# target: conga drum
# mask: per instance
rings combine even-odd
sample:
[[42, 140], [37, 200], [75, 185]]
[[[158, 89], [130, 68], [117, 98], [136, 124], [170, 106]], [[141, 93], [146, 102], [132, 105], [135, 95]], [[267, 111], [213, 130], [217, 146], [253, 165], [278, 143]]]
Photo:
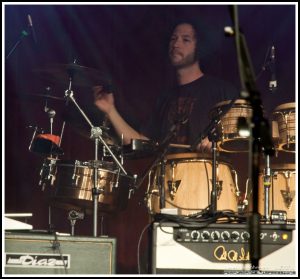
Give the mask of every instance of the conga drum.
[[[218, 128], [219, 140], [217, 144], [219, 150], [222, 151], [234, 153], [239, 152], [247, 152], [249, 149], [249, 138], [246, 136], [240, 136], [238, 129], [238, 121], [240, 116], [249, 121], [252, 116], [252, 109], [249, 103], [245, 100], [241, 99], [237, 99], [232, 106], [225, 115], [221, 116], [220, 120], [218, 124]], [[211, 118], [219, 114], [219, 111], [227, 110], [227, 106], [231, 104], [231, 100], [227, 100], [229, 101], [224, 101], [217, 104], [215, 106], [210, 113]]]
[[277, 128], [272, 128], [278, 131], [273, 131], [273, 135], [275, 138], [275, 142], [277, 141], [276, 147], [280, 151], [291, 152], [295, 152], [296, 133], [295, 130], [295, 103], [285, 103], [275, 108], [273, 115], [274, 120], [276, 125], [274, 126]]
[[[146, 200], [149, 213], [152, 214], [161, 213], [160, 200], [164, 198], [165, 208], [177, 209], [177, 215], [189, 215], [198, 213], [207, 208], [210, 204], [210, 196], [212, 188], [212, 160], [207, 156], [205, 158], [203, 154], [193, 153], [180, 153], [166, 156], [163, 161], [154, 167], [149, 174], [148, 187], [146, 194]], [[237, 190], [234, 179], [233, 170], [230, 164], [222, 160], [218, 160], [216, 173], [217, 195], [217, 210], [228, 210], [237, 211]], [[163, 180], [164, 189], [160, 189], [162, 176]], [[161, 167], [161, 164], [165, 164], [164, 168]], [[165, 171], [162, 173], [162, 168]]]

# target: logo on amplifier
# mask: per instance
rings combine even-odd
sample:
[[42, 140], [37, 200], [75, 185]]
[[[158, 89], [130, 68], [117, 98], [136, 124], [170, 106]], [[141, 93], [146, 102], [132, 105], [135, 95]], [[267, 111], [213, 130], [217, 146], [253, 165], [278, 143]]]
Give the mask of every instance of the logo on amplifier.
[[239, 262], [243, 262], [250, 261], [250, 253], [242, 247], [241, 247], [239, 251], [237, 250], [232, 249], [228, 251], [227, 250], [223, 245], [219, 246], [214, 250], [214, 256], [217, 260], [222, 261]]
[[6, 267], [19, 267], [24, 268], [28, 267], [33, 268], [64, 268], [62, 269], [70, 268], [70, 255], [68, 254], [62, 254], [64, 255], [56, 254], [42, 254], [14, 253], [6, 253]]

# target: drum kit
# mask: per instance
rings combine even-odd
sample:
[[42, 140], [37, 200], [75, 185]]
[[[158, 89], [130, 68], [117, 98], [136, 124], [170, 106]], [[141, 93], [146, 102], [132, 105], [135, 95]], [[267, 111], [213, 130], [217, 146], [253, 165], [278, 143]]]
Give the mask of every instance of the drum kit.
[[[44, 161], [40, 171], [40, 179], [39, 184], [44, 191], [47, 187], [53, 189], [51, 196], [51, 205], [71, 210], [70, 218], [72, 227], [81, 214], [74, 214], [74, 210], [83, 211], [94, 214], [94, 223], [93, 234], [97, 236], [97, 213], [103, 214], [125, 209], [131, 192], [139, 187], [147, 176], [148, 182], [145, 197], [146, 206], [150, 215], [168, 212], [179, 215], [188, 216], [196, 214], [208, 208], [212, 202], [211, 192], [215, 191], [216, 204], [215, 209], [219, 211], [228, 210], [236, 213], [240, 210], [241, 192], [238, 185], [237, 173], [229, 162], [221, 158], [212, 160], [211, 155], [196, 153], [190, 146], [186, 146], [187, 153], [168, 154], [164, 151], [171, 146], [178, 147], [169, 141], [163, 149], [156, 143], [133, 140], [130, 148], [129, 157], [139, 157], [143, 154], [156, 156], [156, 160], [147, 170], [144, 176], [137, 182], [137, 175], [128, 175], [123, 167], [124, 151], [127, 147], [108, 144], [110, 138], [107, 126], [95, 127], [75, 99], [72, 87], [74, 85], [91, 87], [97, 84], [107, 84], [107, 77], [102, 73], [96, 70], [78, 65], [76, 62], [64, 65], [51, 65], [44, 69], [36, 69], [35, 72], [47, 80], [68, 84], [64, 99], [50, 94], [35, 94], [34, 97], [61, 101], [72, 102], [84, 120], [88, 123], [91, 132], [90, 136], [95, 142], [95, 158], [89, 161], [63, 160], [59, 158], [64, 153], [61, 147], [65, 124], [63, 123], [60, 136], [54, 135], [52, 128], [55, 111], [46, 106], [44, 111], [48, 114], [50, 121], [50, 134], [45, 133], [37, 127], [31, 127], [34, 131], [29, 146], [29, 150], [44, 157]], [[285, 211], [288, 219], [295, 219], [295, 164], [281, 164], [267, 166], [259, 179], [259, 213], [269, 219], [271, 211]], [[238, 100], [232, 101], [226, 101], [219, 103], [212, 109], [211, 118], [218, 116], [218, 120], [213, 123], [217, 137], [216, 148], [219, 152], [230, 153], [248, 152], [249, 148], [249, 141], [247, 136], [241, 136], [238, 128], [241, 117], [248, 121], [252, 116], [252, 109], [246, 100]], [[295, 152], [295, 103], [288, 103], [278, 106], [273, 113], [273, 138], [277, 151], [288, 152]], [[110, 159], [98, 159], [99, 143]], [[247, 197], [241, 202], [246, 205]], [[251, 196], [246, 192], [245, 197]]]

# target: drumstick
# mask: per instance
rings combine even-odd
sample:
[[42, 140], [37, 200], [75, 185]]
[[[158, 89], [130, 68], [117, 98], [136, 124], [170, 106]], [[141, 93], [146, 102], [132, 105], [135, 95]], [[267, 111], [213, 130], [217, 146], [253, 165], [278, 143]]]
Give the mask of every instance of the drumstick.
[[179, 144], [171, 144], [168, 146], [178, 148], [183, 148], [190, 149], [191, 147], [191, 145]]

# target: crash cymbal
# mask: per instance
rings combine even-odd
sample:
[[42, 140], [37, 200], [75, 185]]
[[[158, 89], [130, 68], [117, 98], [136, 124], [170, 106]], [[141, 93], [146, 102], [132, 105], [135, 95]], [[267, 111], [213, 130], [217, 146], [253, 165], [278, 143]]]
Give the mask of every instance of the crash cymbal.
[[96, 85], [105, 85], [105, 86], [109, 85], [110, 81], [107, 74], [95, 69], [82, 66], [75, 63], [68, 64], [52, 64], [45, 66], [47, 67], [34, 69], [33, 70], [34, 73], [38, 74], [39, 77], [48, 81], [61, 83], [64, 84], [69, 84], [70, 79], [72, 79], [72, 85], [79, 86], [85, 86], [90, 87]]

